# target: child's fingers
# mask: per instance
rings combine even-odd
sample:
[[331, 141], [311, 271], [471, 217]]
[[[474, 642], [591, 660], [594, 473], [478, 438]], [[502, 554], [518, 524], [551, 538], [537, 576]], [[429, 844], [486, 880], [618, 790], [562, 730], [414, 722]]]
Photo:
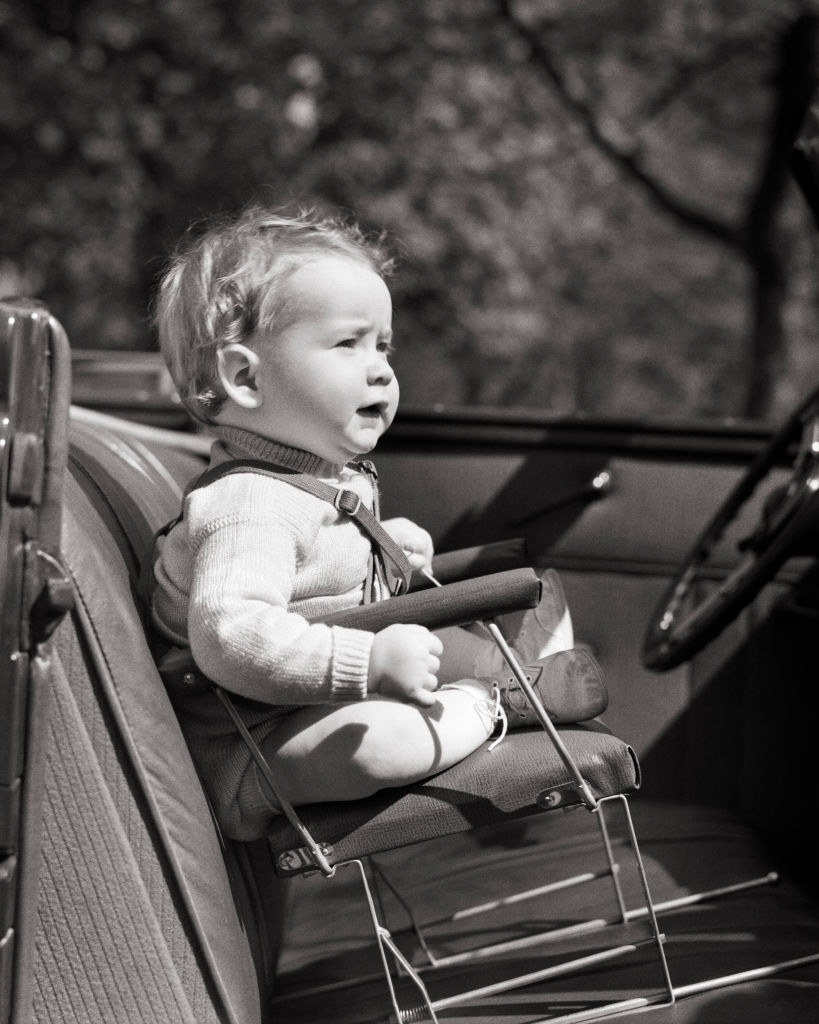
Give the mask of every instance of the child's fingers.
[[[411, 698], [415, 703], [422, 707], [431, 707], [437, 703], [438, 699], [434, 687], [432, 690], [428, 689], [417, 689], [413, 691]], [[437, 680], [435, 680], [435, 687], [437, 687]]]
[[408, 520], [401, 518], [386, 521], [382, 524], [393, 539], [398, 543], [406, 557], [412, 569], [430, 568], [434, 549], [431, 536], [427, 531]]
[[406, 543], [402, 545], [402, 550], [406, 557], [412, 569], [431, 568], [432, 551], [424, 546], [415, 545], [410, 543]]
[[412, 569], [417, 569], [428, 568], [432, 561], [422, 553], [410, 549], [404, 548], [403, 550], [409, 564]]

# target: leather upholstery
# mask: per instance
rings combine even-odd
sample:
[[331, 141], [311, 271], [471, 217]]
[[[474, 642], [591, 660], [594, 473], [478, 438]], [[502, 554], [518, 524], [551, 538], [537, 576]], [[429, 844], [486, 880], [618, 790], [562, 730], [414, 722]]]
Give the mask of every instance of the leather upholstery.
[[[535, 800], [540, 792], [571, 781], [552, 744], [540, 728], [511, 731], [492, 751], [485, 745], [458, 765], [402, 790], [384, 790], [367, 799], [342, 804], [324, 803], [299, 808], [299, 815], [317, 841], [333, 844], [331, 863], [356, 858], [469, 829], [505, 822], [544, 811]], [[596, 797], [629, 792], [639, 787], [640, 779], [636, 757], [629, 746], [596, 723], [561, 728], [560, 734]], [[274, 857], [288, 849], [302, 845], [285, 819], [280, 817], [269, 833], [268, 842]]]
[[101, 510], [71, 477], [66, 482], [63, 552], [65, 565], [77, 588], [77, 616], [103, 701], [116, 724], [117, 736], [146, 803], [156, 841], [160, 847], [175, 891], [202, 951], [201, 962], [211, 978], [226, 1018], [241, 1024], [260, 1020], [259, 993], [246, 931], [237, 914], [224, 855], [200, 784], [173, 711], [150, 654], [134, 598], [133, 580]]

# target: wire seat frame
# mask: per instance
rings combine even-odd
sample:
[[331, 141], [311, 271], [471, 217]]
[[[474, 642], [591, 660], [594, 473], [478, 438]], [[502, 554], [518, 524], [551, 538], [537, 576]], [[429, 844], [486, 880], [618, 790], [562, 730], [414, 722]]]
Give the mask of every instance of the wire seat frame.
[[[369, 857], [369, 874], [363, 858], [353, 858], [329, 864], [333, 845], [314, 841], [293, 808], [289, 808], [321, 856], [315, 860], [305, 857], [306, 848], [279, 851], [276, 864], [280, 874], [289, 875], [318, 870], [330, 879], [340, 867], [351, 867], [357, 872], [381, 964], [381, 973], [392, 1009], [392, 1019], [399, 1024], [421, 1021], [439, 1024], [439, 1014], [459, 1005], [604, 965], [652, 947], [656, 958], [657, 982], [653, 989], [574, 1012], [538, 1018], [529, 1024], [578, 1024], [632, 1011], [653, 1010], [671, 1006], [680, 998], [774, 975], [819, 961], [819, 953], [778, 962], [678, 987], [673, 986], [659, 914], [777, 882], [776, 872], [658, 903], [653, 900], [626, 792], [596, 796], [558, 728], [552, 722], [512, 650], [492, 620], [484, 622], [502, 652], [540, 726], [565, 769], [568, 780], [538, 793], [537, 802], [541, 810], [581, 807], [596, 818], [606, 865], [604, 870], [560, 880], [506, 898], [505, 902], [514, 902], [607, 877], [611, 880], [617, 910], [614, 914], [444, 956], [435, 955], [409, 903], [386, 873]], [[433, 998], [423, 977], [448, 967], [479, 962], [528, 948], [620, 927], [625, 928], [640, 920], [648, 925], [648, 937], [635, 941], [627, 936], [613, 945], [520, 975], [439, 998]], [[386, 925], [377, 886], [379, 882], [388, 889], [406, 913], [426, 962], [415, 966], [401, 950]], [[620, 880], [623, 866], [615, 859], [607, 815], [615, 807], [619, 808], [643, 903], [628, 908]], [[320, 989], [313, 987], [282, 995], [275, 1002], [287, 1002], [369, 979], [352, 979]], [[486, 912], [498, 906], [504, 899], [460, 910], [450, 920]], [[413, 1005], [402, 1005], [396, 980], [404, 976], [415, 994]], [[270, 785], [276, 786], [266, 763], [259, 767]]]
[[[438, 1013], [457, 1004], [540, 982], [620, 958], [647, 946], [653, 946], [657, 959], [659, 983], [656, 991], [577, 1013], [549, 1018], [553, 1023], [599, 1019], [632, 1008], [671, 1005], [675, 998], [664, 949], [664, 937], [660, 930], [626, 794], [620, 792], [596, 796], [556, 726], [552, 722], [524, 670], [494, 621], [486, 618], [483, 623], [498, 646], [564, 770], [564, 780], [548, 786], [537, 794], [537, 803], [542, 811], [581, 805], [596, 818], [608, 867], [604, 874], [611, 879], [618, 913], [610, 923], [628, 924], [629, 916], [619, 879], [620, 867], [615, 863], [606, 815], [611, 805], [620, 807], [642, 895], [650, 934], [644, 941], [623, 943], [477, 989], [468, 990], [440, 999], [432, 999], [419, 969], [413, 966], [397, 945], [379, 913], [377, 897], [361, 857], [331, 863], [333, 845], [313, 836], [295, 809], [278, 789], [273, 771], [252, 738], [226, 692], [217, 686], [213, 688], [243, 737], [265, 781], [303, 845], [273, 852], [278, 873], [288, 876], [317, 870], [330, 879], [341, 866], [357, 870], [377, 947], [394, 1019], [399, 1024], [423, 1020], [439, 1023]], [[488, 957], [545, 941], [544, 934], [472, 950], [452, 957], [437, 957], [431, 952], [419, 927], [414, 928], [427, 957], [427, 968], [437, 968]], [[411, 1006], [401, 1006], [390, 963], [411, 982], [418, 1001]], [[397, 891], [380, 871], [381, 879]], [[306, 989], [300, 994], [313, 994], [315, 990]], [[590, 931], [600, 926], [592, 921]]]

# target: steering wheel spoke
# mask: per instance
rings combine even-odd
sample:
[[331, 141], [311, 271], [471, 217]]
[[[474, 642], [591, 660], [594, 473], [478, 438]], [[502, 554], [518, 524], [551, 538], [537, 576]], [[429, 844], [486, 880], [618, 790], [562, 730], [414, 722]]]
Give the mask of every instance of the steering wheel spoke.
[[[671, 669], [691, 657], [719, 634], [759, 592], [789, 557], [798, 554], [819, 554], [819, 389], [815, 390], [795, 412], [749, 468], [693, 546], [652, 617], [643, 642], [642, 660], [647, 667], [660, 671]], [[785, 459], [794, 445], [798, 446], [787, 483], [772, 490], [764, 502], [760, 518], [751, 531], [735, 545], [740, 556], [725, 578], [701, 597], [695, 594], [695, 583], [705, 575], [704, 571], [711, 553], [759, 487]]]

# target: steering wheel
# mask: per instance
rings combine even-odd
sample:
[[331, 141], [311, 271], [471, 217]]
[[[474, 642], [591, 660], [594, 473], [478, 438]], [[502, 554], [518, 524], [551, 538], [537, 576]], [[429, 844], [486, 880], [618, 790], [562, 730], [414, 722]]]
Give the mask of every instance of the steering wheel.
[[[644, 666], [661, 672], [681, 664], [717, 636], [759, 592], [787, 559], [795, 555], [819, 554], [819, 387], [797, 409], [745, 473], [692, 548], [652, 616], [643, 641], [642, 658]], [[774, 489], [764, 502], [761, 517], [749, 536], [737, 543], [742, 556], [726, 578], [699, 600], [694, 600], [693, 587], [716, 544], [762, 482], [783, 461], [794, 444], [798, 447], [786, 485]]]

